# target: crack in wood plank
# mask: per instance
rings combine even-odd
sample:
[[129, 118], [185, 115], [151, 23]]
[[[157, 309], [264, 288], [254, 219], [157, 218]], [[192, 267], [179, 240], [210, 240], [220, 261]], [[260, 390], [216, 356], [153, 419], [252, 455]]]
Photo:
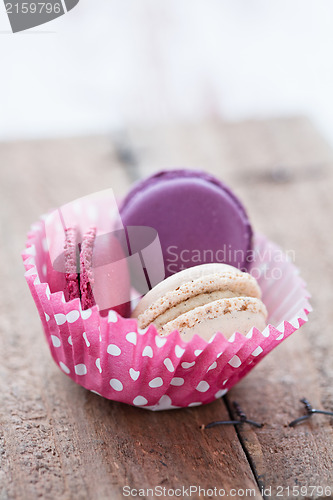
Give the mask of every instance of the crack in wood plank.
[[[0, 332], [3, 341], [2, 388], [0, 395], [1, 436], [0, 441], [0, 497], [60, 499], [75, 498], [123, 498], [122, 487], [126, 484], [175, 486], [196, 481], [204, 487], [223, 485], [224, 489], [242, 487], [255, 488], [256, 498], [262, 498], [259, 486], [292, 486], [306, 482], [333, 488], [333, 447], [332, 424], [323, 416], [315, 416], [312, 421], [292, 430], [286, 425], [302, 411], [298, 400], [305, 395], [315, 406], [333, 409], [333, 392], [332, 341], [328, 327], [332, 319], [332, 249], [330, 232], [332, 211], [332, 153], [308, 120], [297, 118], [234, 124], [226, 124], [216, 121], [143, 130], [128, 130], [124, 148], [130, 150], [130, 157], [119, 153], [109, 137], [98, 137], [0, 144], [1, 237], [0, 258], [7, 264], [0, 269], [2, 281], [8, 286], [0, 292], [1, 321]], [[309, 285], [315, 310], [309, 324], [273, 352], [230, 393], [253, 418], [266, 423], [262, 430], [243, 426], [237, 433], [234, 428], [200, 431], [200, 424], [229, 416], [222, 400], [203, 407], [159, 413], [153, 413], [104, 400], [74, 384], [54, 366], [42, 337], [41, 325], [23, 279], [23, 268], [18, 259], [29, 224], [49, 209], [84, 195], [110, 187], [118, 188], [120, 197], [124, 195], [132, 181], [155, 170], [172, 166], [201, 167], [224, 179], [243, 200], [256, 227], [285, 248], [295, 248], [297, 263]], [[277, 165], [287, 166], [289, 182], [247, 182], [246, 177], [271, 175]], [[37, 422], [28, 417], [34, 416], [47, 415]], [[322, 166], [315, 176], [315, 165]]]

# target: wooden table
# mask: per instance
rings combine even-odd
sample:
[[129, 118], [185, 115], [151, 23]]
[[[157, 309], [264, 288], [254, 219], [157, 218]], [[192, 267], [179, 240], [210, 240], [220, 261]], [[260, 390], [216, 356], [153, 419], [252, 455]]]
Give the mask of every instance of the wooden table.
[[[309, 422], [294, 428], [287, 427], [290, 421], [304, 413], [300, 398], [307, 397], [315, 407], [333, 411], [333, 314], [332, 299], [333, 257], [332, 234], [333, 190], [332, 151], [311, 124], [303, 118], [229, 124], [214, 121], [193, 125], [173, 125], [153, 129], [120, 131], [106, 136], [0, 144], [1, 199], [1, 255], [0, 330], [1, 339], [0, 444], [0, 499], [124, 499], [122, 488], [177, 488], [199, 486], [203, 489], [222, 488], [236, 498], [259, 498], [323, 498], [333, 486], [333, 418], [315, 414]], [[295, 250], [297, 264], [311, 291], [314, 310], [307, 325], [276, 349], [223, 399], [203, 407], [155, 413], [105, 400], [73, 383], [53, 363], [44, 339], [38, 315], [24, 279], [20, 255], [29, 226], [48, 209], [109, 186], [124, 194], [133, 181], [158, 169], [172, 166], [186, 166], [206, 169], [228, 182], [245, 203], [255, 227], [284, 248]], [[231, 418], [233, 400], [238, 401], [248, 417], [264, 423], [264, 428], [223, 426], [202, 430], [200, 426], [211, 421]], [[309, 487], [306, 495], [296, 494], [302, 485]], [[202, 493], [193, 493], [191, 498], [204, 498]]]

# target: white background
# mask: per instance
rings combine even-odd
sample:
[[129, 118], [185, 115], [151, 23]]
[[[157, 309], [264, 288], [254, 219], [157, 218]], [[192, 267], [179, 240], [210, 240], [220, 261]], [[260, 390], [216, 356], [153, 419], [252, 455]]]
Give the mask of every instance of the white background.
[[227, 120], [300, 114], [310, 116], [333, 145], [333, 0], [80, 0], [79, 4], [68, 14], [40, 27], [18, 34], [11, 34], [3, 2], [0, 6], [0, 140], [99, 133], [134, 123], [138, 124], [195, 119], [217, 115]]

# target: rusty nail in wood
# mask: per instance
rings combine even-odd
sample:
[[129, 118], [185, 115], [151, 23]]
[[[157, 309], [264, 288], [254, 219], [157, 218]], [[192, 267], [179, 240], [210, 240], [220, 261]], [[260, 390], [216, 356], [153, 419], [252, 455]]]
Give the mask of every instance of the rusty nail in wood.
[[229, 425], [227, 424], [237, 425], [245, 423], [247, 423], [258, 428], [264, 427], [262, 423], [258, 423], [252, 420], [248, 420], [246, 415], [242, 410], [240, 406], [237, 402], [233, 402], [233, 406], [235, 410], [235, 411], [240, 418], [239, 420], [216, 421], [210, 423], [206, 425], [201, 426], [202, 429], [206, 429], [219, 425]]
[[306, 398], [302, 398], [300, 401], [304, 404], [307, 414], [300, 417], [296, 419], [289, 423], [289, 427], [293, 427], [302, 422], [309, 419], [313, 414], [317, 413], [326, 415], [333, 416], [333, 412], [322, 410], [314, 409], [311, 404]]

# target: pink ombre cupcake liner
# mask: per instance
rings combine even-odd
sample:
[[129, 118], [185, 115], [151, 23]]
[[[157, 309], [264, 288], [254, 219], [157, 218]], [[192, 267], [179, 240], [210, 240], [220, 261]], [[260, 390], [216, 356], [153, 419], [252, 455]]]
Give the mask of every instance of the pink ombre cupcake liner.
[[220, 333], [216, 333], [208, 342], [196, 335], [187, 344], [176, 331], [166, 337], [160, 337], [153, 324], [145, 330], [139, 330], [136, 319], [125, 319], [111, 309], [107, 317], [101, 317], [97, 306], [82, 311], [79, 298], [66, 303], [63, 291], [52, 293], [46, 281], [48, 251], [45, 238], [45, 224], [42, 220], [32, 226], [23, 256], [26, 271], [25, 276], [40, 315], [46, 338], [53, 358], [62, 371], [78, 384], [106, 398], [152, 410], [162, 410], [174, 408], [195, 406], [208, 403], [222, 396], [251, 370], [275, 347], [304, 324], [311, 309], [308, 299], [309, 295], [296, 267], [286, 258], [281, 259], [282, 251], [262, 235], [256, 235], [254, 241], [254, 266], [259, 274], [255, 276], [258, 280], [269, 315], [269, 324], [262, 332], [253, 327], [246, 336], [236, 333], [228, 340]]

